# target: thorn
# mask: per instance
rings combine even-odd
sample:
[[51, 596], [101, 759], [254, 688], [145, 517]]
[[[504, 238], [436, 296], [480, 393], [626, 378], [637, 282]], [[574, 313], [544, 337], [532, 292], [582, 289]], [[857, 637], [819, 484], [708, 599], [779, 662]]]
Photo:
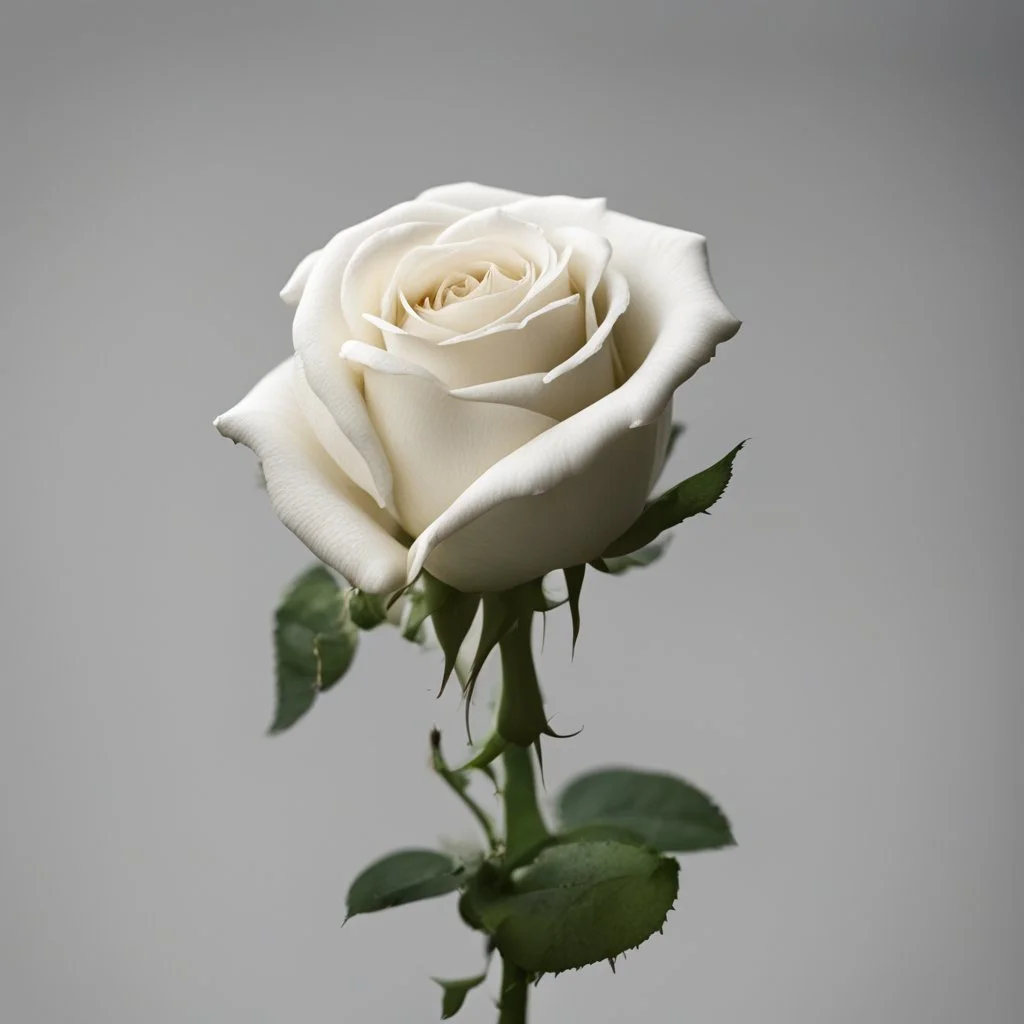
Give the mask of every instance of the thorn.
[[611, 956], [608, 960], [609, 965], [613, 974], [617, 973], [616, 972], [616, 958]]
[[581, 734], [583, 730], [582, 726], [576, 731], [566, 734], [560, 734], [553, 731], [550, 727], [550, 725], [546, 725], [543, 734], [553, 738], [564, 739], [573, 738]]
[[534, 746], [537, 758], [542, 788], [546, 789], [546, 783], [545, 779], [543, 758], [540, 735], [535, 740], [533, 746]]

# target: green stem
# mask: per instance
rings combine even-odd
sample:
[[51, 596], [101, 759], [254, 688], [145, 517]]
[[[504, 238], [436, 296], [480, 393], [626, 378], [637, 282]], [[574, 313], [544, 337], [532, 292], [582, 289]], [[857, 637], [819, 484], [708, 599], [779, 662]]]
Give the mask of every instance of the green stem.
[[498, 1024], [526, 1024], [529, 987], [529, 978], [526, 972], [503, 958], [503, 965]]
[[529, 852], [547, 842], [549, 834], [538, 805], [535, 787], [535, 779], [530, 749], [509, 743], [502, 756], [504, 765], [505, 857], [506, 866], [511, 868]]
[[452, 771], [444, 760], [441, 750], [441, 733], [435, 729], [431, 734], [432, 762], [434, 770], [447, 784], [467, 808], [480, 825], [486, 837], [490, 850], [495, 852], [498, 847], [498, 839], [490, 818], [476, 802], [467, 793], [469, 781], [463, 773]]

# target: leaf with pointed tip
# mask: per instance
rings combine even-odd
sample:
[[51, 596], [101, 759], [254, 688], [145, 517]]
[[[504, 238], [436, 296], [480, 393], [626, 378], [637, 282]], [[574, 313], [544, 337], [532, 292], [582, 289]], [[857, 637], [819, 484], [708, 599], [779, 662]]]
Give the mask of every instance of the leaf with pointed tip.
[[350, 618], [354, 625], [365, 631], [370, 631], [388, 620], [385, 597], [379, 595], [369, 594], [357, 588], [352, 588], [349, 593], [348, 605]]
[[388, 854], [362, 871], [352, 883], [348, 891], [346, 920], [357, 915], [381, 910], [443, 895], [456, 890], [466, 882], [465, 874], [453, 860], [445, 854], [425, 849], [405, 849]]
[[581, 622], [579, 602], [587, 564], [581, 564], [563, 569], [568, 589], [568, 598], [572, 622], [572, 649], [574, 653], [580, 630]]
[[457, 657], [475, 618], [481, 599], [479, 594], [454, 591], [432, 612], [432, 619], [436, 635], [445, 657], [445, 664], [442, 682], [442, 692], [455, 666]]
[[445, 1020], [455, 1016], [462, 1007], [469, 992], [484, 983], [487, 976], [486, 971], [478, 976], [464, 979], [446, 980], [438, 978], [432, 978], [443, 989], [441, 1019]]
[[606, 549], [602, 557], [606, 559], [631, 553], [651, 543], [665, 530], [675, 526], [690, 517], [707, 511], [723, 494], [731, 477], [733, 460], [747, 442], [743, 441], [717, 463], [672, 488], [647, 505], [632, 526]]
[[634, 568], [646, 567], [659, 559], [667, 549], [671, 539], [667, 537], [629, 554], [603, 558], [591, 563], [595, 568], [602, 572], [613, 575], [620, 575]]
[[344, 674], [351, 664], [357, 645], [357, 632], [346, 616], [343, 594], [333, 575], [324, 567], [318, 565], [299, 576], [286, 593], [276, 612], [274, 637], [276, 670], [277, 702], [275, 716], [269, 731], [274, 734], [288, 729], [310, 710], [320, 692], [330, 689]]
[[474, 909], [504, 957], [530, 972], [558, 972], [613, 958], [639, 945], [662, 928], [678, 893], [678, 863], [638, 846], [609, 841], [590, 841], [548, 847], [528, 866], [513, 876], [513, 893], [479, 898]]
[[588, 773], [571, 782], [558, 797], [558, 812], [563, 825], [571, 829], [599, 826], [613, 826], [622, 828], [642, 838], [652, 848], [665, 852], [690, 852], [723, 848], [735, 844], [727, 818], [710, 797], [684, 780], [668, 774], [644, 772], [627, 769], [610, 769]]

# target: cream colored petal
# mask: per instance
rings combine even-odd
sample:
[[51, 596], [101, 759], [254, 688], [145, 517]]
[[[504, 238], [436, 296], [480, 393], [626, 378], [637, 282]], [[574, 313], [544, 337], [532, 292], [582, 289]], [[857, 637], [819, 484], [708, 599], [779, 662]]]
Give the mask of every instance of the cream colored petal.
[[568, 265], [568, 272], [574, 288], [583, 296], [587, 338], [591, 337], [597, 329], [597, 318], [594, 302], [594, 297], [608, 267], [612, 255], [611, 246], [606, 238], [586, 229], [569, 227], [555, 230], [548, 234], [552, 244], [561, 251], [568, 249], [571, 254]]
[[536, 196], [469, 182], [464, 182], [430, 188], [418, 197], [426, 201], [448, 203], [470, 210], [481, 210], [491, 207], [503, 207], [508, 213], [548, 230], [569, 226], [587, 227], [600, 233], [600, 222], [606, 207], [605, 200], [600, 198], [583, 199], [567, 196]]
[[215, 421], [215, 426], [225, 436], [252, 449], [261, 462], [271, 503], [277, 515], [319, 558], [339, 572], [351, 583], [371, 593], [389, 593], [404, 584], [407, 550], [395, 537], [399, 526], [353, 483], [332, 459], [303, 416], [295, 396], [295, 369], [290, 358], [268, 374], [240, 403]]
[[583, 472], [566, 478], [541, 494], [518, 494], [496, 504], [432, 549], [426, 566], [434, 575], [453, 586], [466, 591], [504, 590], [556, 568], [583, 563], [597, 556], [634, 521], [645, 503], [657, 454], [660, 425], [656, 422], [611, 440]]
[[312, 268], [295, 313], [293, 335], [295, 350], [302, 360], [304, 372], [309, 385], [367, 464], [377, 494], [386, 506], [390, 504], [392, 486], [390, 469], [361, 399], [358, 380], [337, 356], [341, 346], [351, 335], [341, 308], [341, 288], [344, 272], [359, 244], [383, 229], [410, 222], [449, 223], [461, 216], [463, 211], [441, 204], [415, 201], [398, 205], [371, 219], [337, 234], [326, 246]]
[[497, 404], [460, 401], [450, 396], [446, 387], [423, 368], [360, 342], [350, 341], [343, 347], [343, 358], [361, 364], [367, 405], [394, 471], [394, 492], [399, 521], [412, 536], [434, 521], [470, 484], [496, 462], [554, 425], [553, 419], [523, 409]]
[[302, 414], [324, 448], [350, 479], [369, 494], [378, 505], [382, 504], [380, 497], [375, 491], [374, 483], [365, 462], [353, 445], [341, 431], [323, 404], [309, 386], [302, 368], [301, 359], [296, 355], [291, 359], [294, 369], [293, 387], [296, 401]]
[[523, 375], [460, 388], [452, 392], [453, 396], [472, 401], [495, 401], [530, 409], [560, 420], [566, 419], [609, 394], [618, 384], [614, 345], [611, 335], [614, 325], [629, 303], [629, 289], [621, 274], [608, 270], [594, 289], [601, 312], [601, 322], [586, 343], [549, 372]]
[[302, 259], [281, 291], [279, 296], [289, 305], [295, 306], [300, 299], [311, 272], [321, 254], [321, 250], [315, 250]]
[[[636, 491], [627, 488], [616, 500], [617, 515], [606, 518], [605, 527], [589, 536], [588, 558], [596, 557], [617, 534], [619, 520], [632, 508], [638, 513], [647, 494], [643, 492], [655, 469], [658, 418], [668, 414], [675, 389], [711, 358], [717, 345], [734, 335], [740, 324], [723, 305], [710, 280], [704, 238], [609, 213], [605, 233], [613, 245], [612, 266], [621, 270], [630, 284], [631, 307], [616, 325], [616, 349], [622, 339], [619, 332], [628, 321], [626, 369], [632, 371], [628, 379], [611, 394], [535, 438], [484, 473], [454, 503], [417, 538], [410, 553], [410, 579], [416, 576], [437, 546], [452, 538], [448, 553], [431, 563], [450, 580], [506, 586], [515, 579], [512, 562], [486, 526], [476, 527], [464, 545], [454, 538], [492, 510], [488, 521], [505, 522], [500, 506], [513, 502], [524, 511], [527, 499], [555, 490], [580, 475], [602, 482], [608, 494], [616, 493], [620, 481], [601, 468], [608, 451], [629, 453], [633, 444], [650, 453], [638, 468]], [[579, 556], [579, 546], [566, 544], [565, 550], [545, 546], [549, 563], [544, 570], [563, 567]], [[649, 441], [630, 440], [652, 432]]]
[[479, 332], [437, 344], [398, 330], [383, 331], [388, 352], [424, 367], [450, 387], [460, 387], [550, 370], [579, 350], [585, 336], [582, 304], [578, 295], [570, 295], [528, 315], [523, 321], [508, 325], [498, 324]]
[[632, 297], [630, 307], [616, 328], [616, 343], [627, 376], [635, 373], [644, 363], [644, 384], [650, 395], [645, 404], [652, 405], [664, 398], [712, 357], [716, 344], [738, 331], [739, 322], [728, 312], [718, 296], [710, 275], [704, 236], [640, 220], [608, 210], [603, 220], [602, 231], [614, 247], [611, 266], [627, 277]]
[[396, 266], [410, 249], [431, 244], [443, 228], [442, 224], [416, 221], [382, 229], [364, 240], [355, 250], [343, 271], [341, 286], [341, 308], [350, 338], [381, 346], [383, 342], [379, 330], [364, 318], [365, 313], [380, 314], [383, 297], [394, 275]]

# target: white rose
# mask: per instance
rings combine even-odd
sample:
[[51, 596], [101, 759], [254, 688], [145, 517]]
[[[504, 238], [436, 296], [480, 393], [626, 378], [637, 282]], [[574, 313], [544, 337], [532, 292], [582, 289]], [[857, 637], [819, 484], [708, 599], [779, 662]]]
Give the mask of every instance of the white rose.
[[367, 592], [391, 593], [425, 567], [444, 582], [466, 591], [503, 590], [552, 570], [596, 559], [639, 515], [665, 458], [673, 393], [740, 327], [719, 299], [709, 275], [704, 237], [608, 211], [602, 200], [530, 196], [474, 184], [437, 187], [341, 233], [300, 263], [281, 296], [297, 306], [293, 330], [295, 352], [215, 424], [222, 434], [253, 449], [261, 462], [276, 515], [320, 558]]

